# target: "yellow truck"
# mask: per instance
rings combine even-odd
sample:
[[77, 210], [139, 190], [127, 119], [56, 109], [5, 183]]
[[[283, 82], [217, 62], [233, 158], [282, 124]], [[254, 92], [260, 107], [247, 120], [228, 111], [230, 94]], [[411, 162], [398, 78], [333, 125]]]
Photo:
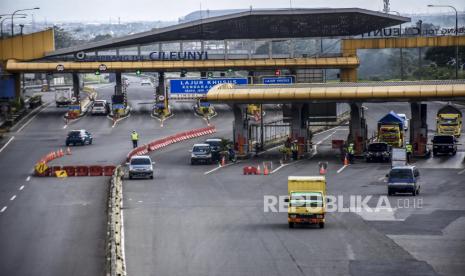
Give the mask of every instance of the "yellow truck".
[[320, 228], [324, 228], [325, 222], [326, 200], [326, 180], [324, 176], [288, 176], [288, 199], [285, 201], [288, 202], [288, 220], [289, 228], [294, 228], [294, 224], [318, 224]]
[[404, 141], [404, 123], [405, 123], [404, 119], [397, 115], [395, 112], [391, 111], [386, 115], [379, 120], [378, 123], [377, 142], [384, 142], [395, 148], [399, 148], [403, 147]]
[[447, 105], [438, 110], [436, 120], [436, 131], [438, 135], [454, 135], [455, 137], [459, 137], [461, 133], [462, 123], [462, 114], [460, 110], [451, 105]]

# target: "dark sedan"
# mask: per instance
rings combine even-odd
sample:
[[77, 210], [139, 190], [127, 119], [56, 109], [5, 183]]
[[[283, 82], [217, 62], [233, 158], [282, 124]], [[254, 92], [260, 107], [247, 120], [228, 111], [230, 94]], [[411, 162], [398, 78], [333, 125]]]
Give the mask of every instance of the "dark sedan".
[[83, 145], [87, 144], [91, 145], [93, 140], [92, 136], [88, 131], [84, 130], [73, 130], [69, 132], [68, 133], [66, 140], [66, 146], [73, 145]]

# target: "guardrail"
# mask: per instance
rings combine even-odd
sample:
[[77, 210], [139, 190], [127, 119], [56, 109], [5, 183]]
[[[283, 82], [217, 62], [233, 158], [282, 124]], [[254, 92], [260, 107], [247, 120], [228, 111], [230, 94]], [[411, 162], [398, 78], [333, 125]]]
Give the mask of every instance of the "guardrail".
[[115, 170], [110, 183], [110, 196], [108, 202], [108, 215], [107, 234], [106, 267], [106, 275], [111, 276], [126, 276], [126, 268], [124, 256], [123, 214], [122, 213], [123, 196], [122, 191], [122, 178], [124, 174], [122, 167], [118, 166]]
[[209, 127], [192, 130], [180, 133], [161, 139], [153, 141], [149, 143], [136, 148], [129, 152], [126, 158], [128, 162], [132, 156], [138, 155], [142, 155], [146, 154], [151, 151], [154, 151], [167, 146], [171, 144], [190, 139], [202, 136], [211, 134], [216, 132], [215, 126], [211, 126]]

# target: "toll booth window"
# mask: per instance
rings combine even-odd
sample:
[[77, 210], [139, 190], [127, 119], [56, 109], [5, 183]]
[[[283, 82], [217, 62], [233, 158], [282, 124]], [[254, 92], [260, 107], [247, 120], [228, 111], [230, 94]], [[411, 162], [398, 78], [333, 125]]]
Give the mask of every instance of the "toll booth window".
[[323, 201], [322, 194], [320, 193], [291, 193], [290, 204], [291, 207], [323, 207]]

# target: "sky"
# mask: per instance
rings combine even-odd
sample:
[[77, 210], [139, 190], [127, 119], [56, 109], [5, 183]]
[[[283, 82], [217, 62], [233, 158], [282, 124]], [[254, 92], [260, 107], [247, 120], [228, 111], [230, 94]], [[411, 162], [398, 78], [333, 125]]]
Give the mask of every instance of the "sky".
[[[152, 0], [79, 0], [75, 1], [63, 0], [0, 0], [0, 14], [8, 14], [18, 9], [40, 7], [40, 9], [32, 12], [36, 21], [42, 21], [46, 20], [50, 22], [58, 21], [99, 22], [109, 22], [111, 19], [114, 24], [120, 18], [121, 22], [136, 21], [175, 21], [179, 18], [202, 7], [202, 10], [229, 9], [235, 9], [264, 8], [287, 8], [291, 6], [295, 8], [316, 8], [327, 7], [334, 8], [355, 7], [378, 11], [383, 10], [383, 0], [256, 0], [172, 0], [168, 1]], [[403, 13], [425, 13], [448, 12], [452, 11], [446, 8], [426, 8], [427, 4], [442, 4], [453, 5], [460, 11], [465, 10], [465, 0], [390, 0], [391, 10]]]

